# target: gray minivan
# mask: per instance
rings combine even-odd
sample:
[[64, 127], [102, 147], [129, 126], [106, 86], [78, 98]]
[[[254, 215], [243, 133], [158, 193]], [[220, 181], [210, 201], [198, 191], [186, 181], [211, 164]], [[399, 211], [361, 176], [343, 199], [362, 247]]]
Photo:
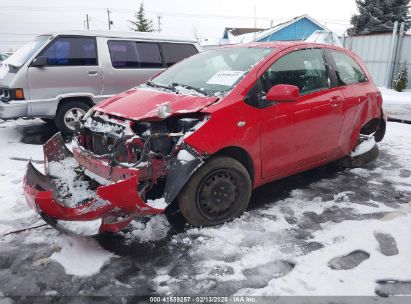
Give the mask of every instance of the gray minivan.
[[171, 65], [200, 51], [199, 45], [193, 40], [166, 37], [157, 33], [126, 33], [107, 31], [69, 31], [37, 36], [34, 40], [28, 43], [3, 62], [0, 67], [0, 119], [24, 117], [39, 117], [46, 121], [54, 121], [59, 130], [66, 134], [73, 132], [76, 124], [93, 105], [111, 96], [142, 83]]

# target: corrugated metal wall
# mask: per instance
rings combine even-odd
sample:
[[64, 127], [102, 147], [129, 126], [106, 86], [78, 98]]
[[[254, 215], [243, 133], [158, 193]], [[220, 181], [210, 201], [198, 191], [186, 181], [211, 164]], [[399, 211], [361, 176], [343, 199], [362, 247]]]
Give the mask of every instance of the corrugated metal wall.
[[400, 54], [399, 65], [396, 70], [398, 70], [399, 66], [400, 66], [405, 62], [407, 63], [408, 69], [408, 80], [409, 78], [408, 85], [408, 89], [411, 89], [411, 36], [405, 36], [403, 40], [403, 44], [402, 45]]
[[[411, 73], [411, 36], [402, 36], [402, 44], [397, 35], [394, 46], [392, 44], [393, 37], [392, 34], [379, 34], [377, 35], [372, 35], [348, 37], [344, 40], [344, 46], [359, 55], [365, 63], [371, 74], [375, 82], [379, 86], [386, 86], [392, 78], [390, 75], [390, 71], [394, 70], [394, 76], [402, 62], [407, 62], [410, 75]], [[398, 55], [396, 59], [395, 55], [395, 46], [398, 45]], [[408, 84], [408, 88], [411, 89], [411, 79]], [[394, 68], [390, 68], [392, 65]]]

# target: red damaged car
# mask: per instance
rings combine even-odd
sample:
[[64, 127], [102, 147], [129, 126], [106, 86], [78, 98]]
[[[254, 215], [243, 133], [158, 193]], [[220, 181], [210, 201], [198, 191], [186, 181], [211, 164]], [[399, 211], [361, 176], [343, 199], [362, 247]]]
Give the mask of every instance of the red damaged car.
[[358, 57], [347, 50], [333, 46], [299, 43], [259, 43], [227, 47], [198, 54], [168, 69], [145, 84], [108, 99], [91, 109], [78, 125], [71, 152], [66, 147], [60, 135], [56, 135], [45, 144], [45, 176], [29, 163], [24, 185], [27, 201], [46, 221], [58, 229], [83, 234], [94, 234], [108, 231], [115, 232], [124, 228], [135, 218], [162, 213], [176, 205], [187, 221], [194, 226], [204, 226], [222, 223], [240, 215], [246, 210], [253, 189], [269, 182], [340, 159], [347, 165], [355, 166], [364, 162], [364, 153], [375, 158], [378, 152], [375, 142], [381, 141], [384, 136], [386, 123], [382, 108], [382, 98], [365, 67]]

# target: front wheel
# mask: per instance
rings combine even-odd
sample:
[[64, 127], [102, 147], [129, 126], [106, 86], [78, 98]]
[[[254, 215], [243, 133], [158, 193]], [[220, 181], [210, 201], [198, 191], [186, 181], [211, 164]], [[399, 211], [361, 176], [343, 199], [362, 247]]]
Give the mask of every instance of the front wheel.
[[90, 108], [90, 106], [84, 102], [80, 101], [74, 101], [70, 102], [67, 102], [61, 105], [58, 109], [55, 119], [55, 123], [57, 127], [61, 132], [62, 134], [69, 135], [74, 133], [76, 125], [83, 118], [86, 113]]
[[186, 220], [193, 226], [209, 226], [219, 224], [225, 222], [241, 215], [247, 208], [250, 198], [252, 189], [250, 177], [244, 166], [236, 160], [225, 156], [219, 156], [211, 159], [193, 175], [189, 182], [187, 183], [178, 197], [179, 208]]

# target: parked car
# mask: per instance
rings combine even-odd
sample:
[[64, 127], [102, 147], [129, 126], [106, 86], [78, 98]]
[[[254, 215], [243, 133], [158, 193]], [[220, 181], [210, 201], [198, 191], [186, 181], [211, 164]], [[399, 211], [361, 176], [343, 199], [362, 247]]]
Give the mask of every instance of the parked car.
[[1, 62], [7, 59], [9, 56], [7, 53], [4, 53], [0, 52], [0, 62]]
[[93, 31], [71, 31], [42, 35], [37, 37], [19, 50], [5, 61], [0, 69], [0, 118], [35, 117], [43, 118], [47, 121], [53, 120], [62, 133], [73, 133], [75, 125], [93, 105], [111, 96], [144, 82], [164, 69], [183, 59], [199, 52], [199, 47], [195, 41], [178, 39], [151, 33], [125, 33], [106, 31], [97, 32]]
[[386, 120], [382, 108], [382, 98], [360, 58], [346, 49], [333, 46], [298, 42], [282, 42], [231, 46], [201, 53], [173, 66], [148, 82], [109, 99], [92, 108], [84, 118], [73, 141], [73, 152], [68, 151], [60, 135], [55, 136], [44, 146], [47, 174], [43, 175], [29, 162], [25, 180], [25, 190], [28, 203], [50, 223], [58, 229], [90, 234], [107, 231], [117, 231], [125, 227], [137, 216], [157, 214], [179, 208], [186, 221], [195, 226], [206, 226], [222, 223], [241, 215], [247, 208], [252, 190], [266, 183], [340, 159], [348, 166], [360, 165], [375, 158], [378, 154], [376, 143], [384, 138]]

